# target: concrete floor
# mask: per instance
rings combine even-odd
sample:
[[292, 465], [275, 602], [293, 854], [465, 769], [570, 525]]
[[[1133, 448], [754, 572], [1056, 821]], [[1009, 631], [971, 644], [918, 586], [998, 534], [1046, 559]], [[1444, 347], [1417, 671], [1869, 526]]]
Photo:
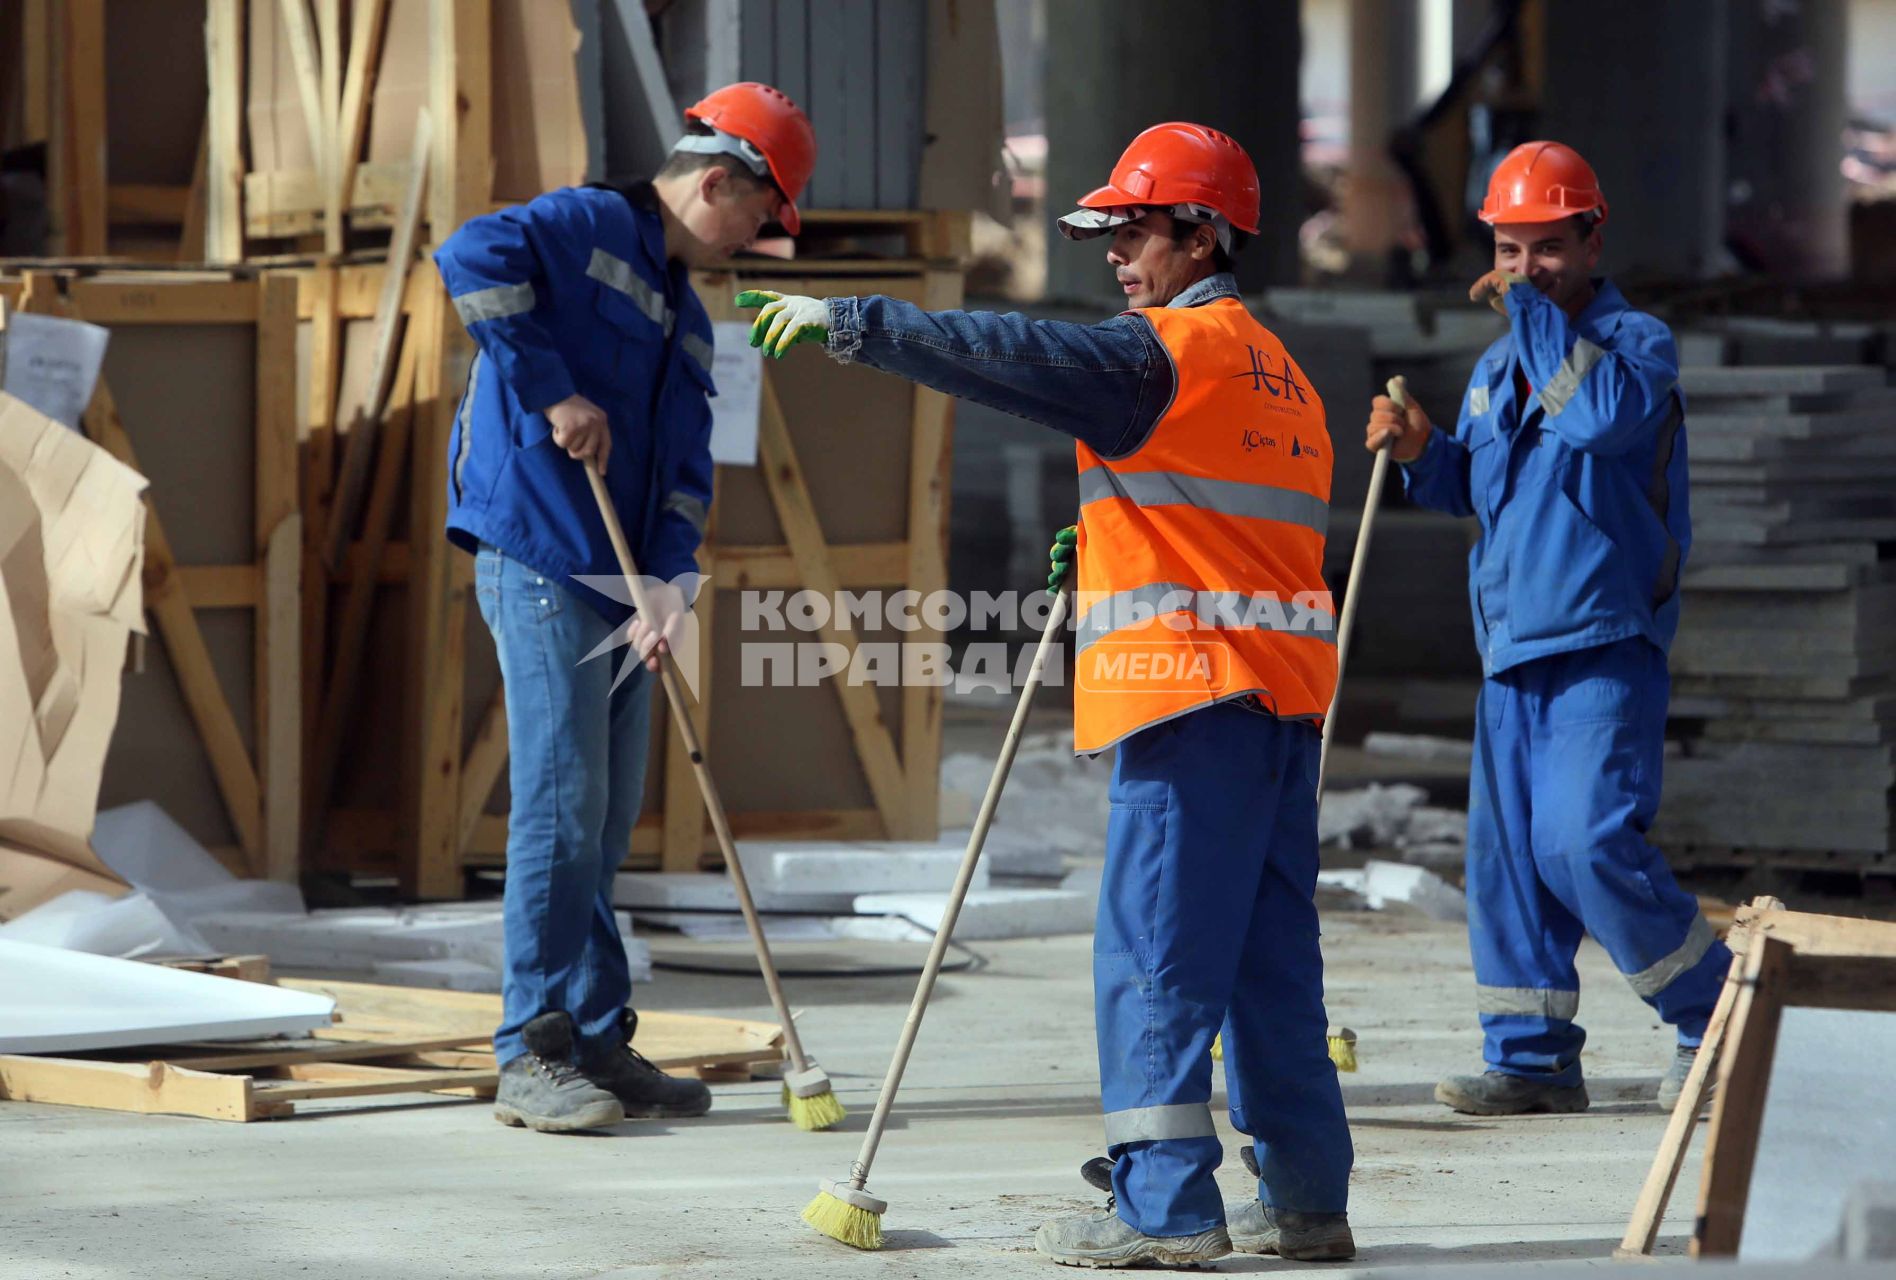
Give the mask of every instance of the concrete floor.
[[[852, 1114], [839, 1131], [805, 1135], [783, 1122], [774, 1082], [719, 1087], [713, 1115], [690, 1123], [631, 1123], [606, 1136], [551, 1137], [502, 1128], [481, 1103], [409, 1099], [249, 1125], [0, 1104], [0, 1277], [334, 1277], [358, 1280], [495, 1277], [978, 1277], [1050, 1272], [1030, 1248], [1039, 1221], [1098, 1203], [1075, 1170], [1100, 1147], [1087, 937], [979, 944], [983, 968], [944, 977], [869, 1185], [890, 1203], [884, 1252], [861, 1255], [811, 1232], [797, 1218], [819, 1179], [846, 1176], [914, 985], [909, 977], [791, 981], [807, 1042], [834, 1076]], [[1332, 1018], [1360, 1031], [1363, 1071], [1344, 1079], [1357, 1150], [1351, 1209], [1364, 1268], [1605, 1257], [1617, 1242], [1664, 1123], [1650, 1101], [1670, 1040], [1591, 943], [1582, 955], [1592, 1111], [1580, 1116], [1482, 1120], [1454, 1116], [1430, 1101], [1437, 1075], [1478, 1065], [1471, 975], [1461, 928], [1396, 914], [1336, 913], [1326, 919]], [[646, 1007], [768, 1016], [756, 980], [663, 973], [639, 994]], [[785, 967], [920, 960], [921, 947], [805, 943], [781, 948]], [[1697, 1159], [1685, 1171], [1662, 1251], [1681, 1252], [1697, 1183]], [[662, 942], [661, 956], [738, 959], [732, 949]], [[1278, 1259], [1232, 1257], [1218, 1270], [1239, 1273], [1295, 1270]], [[1249, 1193], [1235, 1144], [1220, 1178], [1232, 1199]]]

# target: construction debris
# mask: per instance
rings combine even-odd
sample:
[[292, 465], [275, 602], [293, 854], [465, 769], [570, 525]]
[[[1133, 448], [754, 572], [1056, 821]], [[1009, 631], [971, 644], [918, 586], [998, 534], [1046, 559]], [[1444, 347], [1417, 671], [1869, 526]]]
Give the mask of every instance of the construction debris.
[[[1065, 873], [1067, 860], [1104, 856], [1111, 766], [1108, 758], [1075, 757], [1066, 734], [1044, 733], [1023, 737], [982, 853], [995, 874], [1056, 879]], [[995, 768], [992, 755], [961, 752], [946, 756], [941, 768], [944, 826], [969, 826]]]
[[1432, 919], [1446, 921], [1464, 921], [1468, 917], [1463, 893], [1423, 867], [1372, 858], [1362, 868], [1340, 869], [1319, 872], [1318, 886], [1356, 896], [1367, 910], [1383, 910], [1394, 904], [1403, 904], [1413, 907]]

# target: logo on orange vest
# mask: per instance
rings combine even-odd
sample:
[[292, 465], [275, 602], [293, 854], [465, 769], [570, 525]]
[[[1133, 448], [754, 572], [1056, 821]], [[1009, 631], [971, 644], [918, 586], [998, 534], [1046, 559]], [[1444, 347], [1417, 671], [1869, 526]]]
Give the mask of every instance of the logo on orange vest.
[[1299, 402], [1307, 405], [1309, 401], [1287, 356], [1283, 360], [1282, 373], [1272, 372], [1270, 354], [1247, 344], [1250, 368], [1231, 377], [1235, 379], [1249, 378], [1252, 382], [1254, 392], [1263, 391], [1275, 398], [1285, 398], [1294, 393]]
[[1251, 452], [1261, 447], [1275, 449], [1281, 448], [1280, 442], [1278, 438], [1255, 429], [1244, 429], [1241, 433], [1241, 445], [1246, 452]]
[[1300, 438], [1293, 436], [1293, 441], [1291, 449], [1291, 457], [1296, 458], [1301, 457], [1315, 459], [1321, 456], [1316, 446], [1302, 443]]

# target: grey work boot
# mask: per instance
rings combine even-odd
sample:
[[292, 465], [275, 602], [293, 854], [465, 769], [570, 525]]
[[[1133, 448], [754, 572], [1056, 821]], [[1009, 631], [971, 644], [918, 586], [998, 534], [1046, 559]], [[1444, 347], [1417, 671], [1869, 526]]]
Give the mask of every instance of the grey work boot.
[[500, 1069], [494, 1115], [501, 1123], [554, 1134], [611, 1126], [625, 1119], [625, 1111], [616, 1097], [589, 1082], [572, 1060], [573, 1037], [571, 1017], [564, 1012], [551, 1012], [532, 1019], [521, 1031], [528, 1052], [506, 1062]]
[[1565, 1087], [1542, 1079], [1491, 1070], [1479, 1075], [1458, 1075], [1444, 1078], [1435, 1089], [1435, 1099], [1461, 1113], [1483, 1116], [1503, 1116], [1534, 1112], [1569, 1113], [1585, 1111], [1590, 1106], [1584, 1083]]
[[1089, 1267], [1194, 1267], [1224, 1257], [1231, 1252], [1231, 1240], [1222, 1226], [1190, 1236], [1156, 1237], [1144, 1235], [1118, 1217], [1111, 1207], [1091, 1213], [1051, 1220], [1041, 1226], [1034, 1237], [1037, 1251], [1062, 1265]]
[[1340, 1261], [1354, 1258], [1355, 1246], [1346, 1213], [1314, 1214], [1269, 1207], [1256, 1200], [1225, 1206], [1231, 1247], [1236, 1251], [1254, 1254], [1275, 1254], [1288, 1260], [1311, 1261]]
[[702, 1116], [711, 1108], [712, 1094], [701, 1080], [671, 1077], [629, 1046], [637, 1026], [637, 1012], [627, 1008], [623, 1019], [624, 1041], [615, 1048], [582, 1052], [580, 1066], [590, 1083], [612, 1094], [621, 1105], [627, 1118], [689, 1117]]
[[[1684, 1092], [1687, 1078], [1699, 1056], [1699, 1047], [1679, 1045], [1675, 1050], [1674, 1056], [1658, 1085], [1657, 1102], [1660, 1108], [1668, 1113], [1675, 1109]], [[1707, 1089], [1704, 1101], [1708, 1106], [1715, 1091], [1715, 1087]]]

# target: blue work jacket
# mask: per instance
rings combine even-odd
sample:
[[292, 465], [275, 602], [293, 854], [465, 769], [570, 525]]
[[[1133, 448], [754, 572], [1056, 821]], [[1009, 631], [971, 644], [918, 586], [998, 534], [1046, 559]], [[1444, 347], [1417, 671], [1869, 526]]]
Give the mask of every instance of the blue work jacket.
[[450, 438], [448, 537], [469, 552], [484, 542], [568, 587], [614, 624], [630, 617], [630, 606], [571, 580], [576, 575], [618, 576], [619, 567], [584, 469], [553, 442], [544, 410], [578, 392], [607, 413], [613, 441], [605, 481], [641, 574], [668, 580], [693, 570], [712, 494], [713, 466], [710, 453], [712, 326], [680, 263], [668, 261], [655, 192], [640, 183], [623, 190], [599, 187], [558, 189], [523, 205], [469, 220], [440, 247], [434, 258], [462, 322], [478, 346]]
[[1421, 457], [1402, 468], [1406, 492], [1419, 505], [1479, 520], [1481, 535], [1470, 554], [1470, 599], [1484, 672], [1491, 676], [1532, 659], [1639, 636], [1668, 651], [1679, 621], [1678, 579], [1690, 542], [1684, 409], [1674, 340], [1663, 322], [1631, 308], [1613, 283], [1600, 281], [1594, 301], [1574, 320], [1534, 288], [1517, 286], [1506, 293], [1511, 330], [1489, 348], [1473, 372], [1454, 431], [1434, 430]]

